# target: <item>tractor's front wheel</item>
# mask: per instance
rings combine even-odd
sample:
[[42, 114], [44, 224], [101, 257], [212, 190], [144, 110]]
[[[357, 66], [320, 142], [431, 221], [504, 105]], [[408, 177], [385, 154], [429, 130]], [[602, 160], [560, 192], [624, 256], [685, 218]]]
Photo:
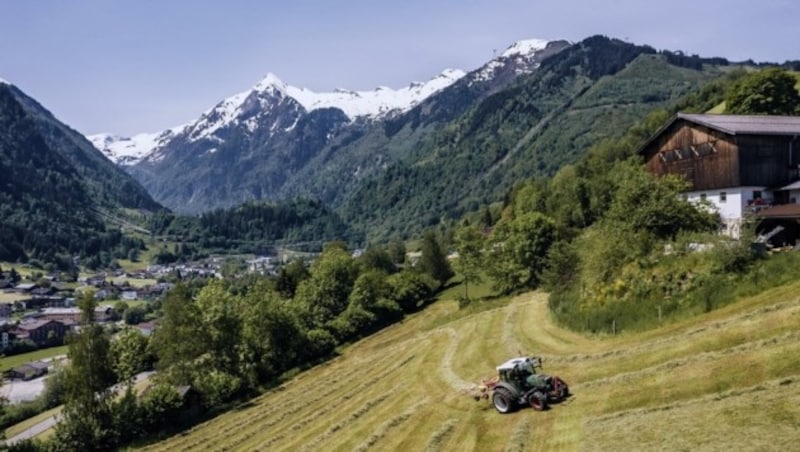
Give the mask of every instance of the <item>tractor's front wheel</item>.
[[513, 398], [511, 394], [507, 389], [503, 388], [498, 388], [494, 390], [492, 397], [492, 401], [495, 408], [499, 413], [504, 414], [511, 413], [514, 409], [514, 402]]
[[547, 398], [546, 394], [540, 391], [535, 391], [528, 396], [528, 401], [530, 405], [534, 410], [539, 411], [544, 411], [547, 407]]

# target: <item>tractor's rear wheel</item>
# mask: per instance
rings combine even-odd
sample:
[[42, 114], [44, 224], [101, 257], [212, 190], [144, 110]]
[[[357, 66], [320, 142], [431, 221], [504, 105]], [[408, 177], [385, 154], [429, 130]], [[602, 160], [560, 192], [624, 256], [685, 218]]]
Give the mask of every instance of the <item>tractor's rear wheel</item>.
[[492, 397], [492, 401], [495, 408], [498, 412], [502, 414], [506, 414], [512, 412], [515, 406], [513, 398], [511, 394], [507, 389], [503, 388], [496, 388], [493, 393]]
[[535, 391], [528, 396], [528, 401], [530, 405], [534, 410], [539, 411], [544, 411], [547, 407], [547, 395], [540, 391]]

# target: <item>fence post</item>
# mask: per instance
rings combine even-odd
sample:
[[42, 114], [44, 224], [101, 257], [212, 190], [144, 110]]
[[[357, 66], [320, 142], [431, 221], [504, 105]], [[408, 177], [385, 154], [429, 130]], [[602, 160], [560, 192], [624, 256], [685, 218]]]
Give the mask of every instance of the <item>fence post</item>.
[[615, 318], [612, 322], [612, 334], [615, 335], [616, 335], [616, 322]]

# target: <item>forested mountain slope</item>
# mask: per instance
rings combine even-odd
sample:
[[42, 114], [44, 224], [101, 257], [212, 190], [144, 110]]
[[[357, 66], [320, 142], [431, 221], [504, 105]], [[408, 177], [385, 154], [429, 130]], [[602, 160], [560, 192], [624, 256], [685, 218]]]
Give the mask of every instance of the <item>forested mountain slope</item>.
[[372, 239], [411, 235], [446, 218], [457, 218], [464, 212], [501, 199], [515, 182], [531, 177], [552, 175], [562, 165], [573, 162], [590, 147], [604, 139], [620, 136], [651, 110], [665, 106], [722, 74], [720, 68], [696, 57], [682, 59], [670, 54], [658, 53], [650, 47], [634, 45], [598, 36], [585, 40], [544, 61], [537, 71], [521, 79], [510, 88], [493, 94], [429, 137], [384, 171], [365, 181], [339, 208], [345, 219], [360, 225]]
[[60, 121], [35, 100], [13, 85], [5, 85], [24, 111], [34, 122], [36, 129], [50, 149], [61, 156], [78, 174], [93, 200], [100, 206], [110, 208], [122, 207], [155, 210], [162, 207], [151, 198], [144, 188], [125, 172], [110, 162], [81, 134]]
[[83, 136], [63, 125], [35, 101], [10, 84], [0, 83], [0, 213], [0, 260], [19, 261], [34, 258], [57, 263], [62, 267], [72, 266], [72, 255], [94, 255], [133, 245], [118, 231], [109, 230], [96, 213], [99, 208], [105, 211], [126, 208], [156, 209], [160, 207], [135, 180], [105, 159]]

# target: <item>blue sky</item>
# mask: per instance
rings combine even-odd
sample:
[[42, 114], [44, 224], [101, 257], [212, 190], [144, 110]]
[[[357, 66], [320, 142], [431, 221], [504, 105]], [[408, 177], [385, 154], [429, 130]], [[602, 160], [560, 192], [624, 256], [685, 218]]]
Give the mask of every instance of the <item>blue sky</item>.
[[795, 0], [683, 0], [661, 1], [522, 0], [280, 1], [267, 0], [187, 1], [110, 1], [0, 0], [0, 75], [33, 96], [65, 122], [84, 133], [110, 132], [124, 134], [158, 131], [193, 119], [223, 98], [249, 88], [270, 71], [287, 83], [320, 91], [342, 88], [366, 90], [382, 85], [398, 88], [414, 80], [427, 80], [446, 68], [474, 69], [518, 39], [535, 38], [579, 40], [598, 33], [661, 49], [680, 50], [705, 56], [723, 56], [732, 60], [781, 61], [798, 58], [800, 3]]

